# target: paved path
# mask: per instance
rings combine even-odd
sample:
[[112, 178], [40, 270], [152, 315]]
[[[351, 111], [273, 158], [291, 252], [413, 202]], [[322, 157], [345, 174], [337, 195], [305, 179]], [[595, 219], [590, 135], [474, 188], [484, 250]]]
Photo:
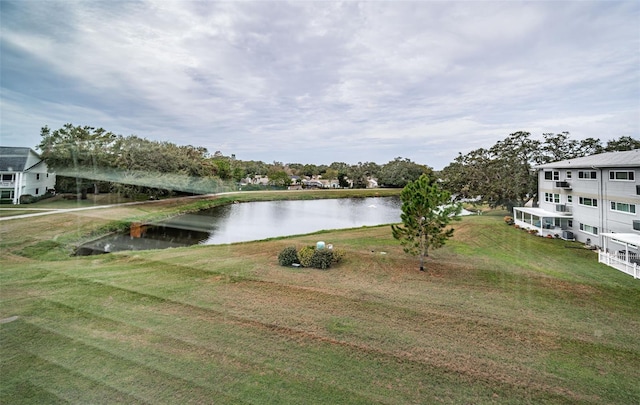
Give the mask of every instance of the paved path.
[[[192, 196], [178, 197], [156, 200], [150, 200], [122, 203], [75, 208], [63, 209], [57, 209], [53, 208], [49, 209], [45, 208], [0, 208], [0, 211], [17, 210], [23, 211], [27, 210], [42, 211], [40, 212], [25, 214], [10, 216], [0, 217], [0, 221], [4, 221], [16, 219], [22, 219], [40, 216], [55, 214], [89, 210], [110, 208], [131, 205], [168, 202], [178, 200], [203, 198], [213, 198], [217, 196], [240, 193], [240, 191], [232, 191], [226, 192]], [[269, 190], [268, 192], [291, 192], [295, 190]], [[261, 193], [265, 191], [242, 191], [242, 193]]]
[[155, 203], [165, 202], [175, 200], [195, 198], [209, 198], [224, 194], [231, 194], [229, 193], [220, 193], [218, 194], [214, 194], [180, 197], [158, 200], [150, 200], [122, 203], [103, 205], [98, 205], [86, 207], [63, 209], [57, 209], [53, 208], [49, 209], [45, 208], [0, 208], [0, 211], [8, 211], [13, 210], [26, 211], [24, 210], [33, 211], [39, 211], [41, 212], [0, 217], [0, 221], [4, 221], [16, 219], [22, 219], [40, 216], [89, 210], [97, 209], [101, 209], [133, 205]]

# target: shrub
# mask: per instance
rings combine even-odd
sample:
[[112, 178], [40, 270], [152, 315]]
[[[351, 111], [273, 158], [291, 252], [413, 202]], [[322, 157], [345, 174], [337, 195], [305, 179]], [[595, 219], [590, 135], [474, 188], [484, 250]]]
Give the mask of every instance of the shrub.
[[291, 259], [295, 253], [295, 248], [291, 247], [285, 248], [278, 256], [279, 263], [286, 266], [295, 263], [299, 263], [304, 267], [310, 268], [327, 269], [332, 265], [341, 262], [345, 255], [343, 250], [329, 249], [318, 249], [314, 246], [306, 246], [298, 251], [296, 256], [296, 261], [290, 262]]
[[312, 267], [312, 258], [315, 251], [315, 247], [311, 246], [306, 246], [301, 249], [298, 253], [299, 261], [300, 259], [300, 264], [305, 267]]
[[332, 249], [333, 255], [332, 260], [332, 264], [336, 264], [341, 262], [345, 256], [346, 254], [344, 250], [338, 249]]
[[281, 251], [278, 256], [278, 261], [281, 266], [290, 266], [295, 263], [299, 263], [299, 260], [296, 247], [294, 246], [288, 246]]
[[333, 251], [328, 249], [322, 249], [318, 250], [316, 249], [313, 253], [311, 260], [311, 267], [322, 269], [326, 269], [330, 267], [333, 261]]
[[28, 194], [24, 194], [20, 196], [19, 203], [22, 204], [30, 204], [35, 203], [42, 200], [53, 197], [54, 193], [49, 190], [45, 193], [39, 196], [35, 196]]
[[32, 195], [28, 194], [24, 194], [20, 196], [19, 201], [20, 204], [30, 204], [35, 202], [36, 200], [36, 198]]

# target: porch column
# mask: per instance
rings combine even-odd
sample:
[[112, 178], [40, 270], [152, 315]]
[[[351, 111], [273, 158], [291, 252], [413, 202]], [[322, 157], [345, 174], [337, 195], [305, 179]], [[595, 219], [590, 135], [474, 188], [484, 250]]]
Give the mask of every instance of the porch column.
[[23, 173], [21, 172], [17, 172], [15, 176], [14, 187], [13, 205], [14, 204], [19, 204], [20, 198], [20, 191], [22, 188]]
[[631, 263], [629, 255], [629, 247], [627, 242], [624, 242], [625, 248], [625, 260], [627, 263]]

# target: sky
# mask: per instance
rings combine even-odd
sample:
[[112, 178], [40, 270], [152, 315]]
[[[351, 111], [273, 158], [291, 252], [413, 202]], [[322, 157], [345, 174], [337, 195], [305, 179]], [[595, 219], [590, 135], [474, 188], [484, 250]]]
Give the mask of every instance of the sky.
[[0, 1], [0, 145], [37, 147], [43, 125], [55, 130], [67, 123], [100, 127], [117, 134], [207, 148], [241, 160], [314, 164], [373, 162], [383, 164], [400, 157], [441, 170], [458, 155], [482, 147], [487, 148], [516, 131], [529, 131], [536, 140], [544, 133], [571, 132], [571, 139], [598, 138], [605, 141], [623, 136], [640, 137], [640, 1], [496, 1], [492, 2], [398, 1], [337, 2], [331, 1], [200, 1]]

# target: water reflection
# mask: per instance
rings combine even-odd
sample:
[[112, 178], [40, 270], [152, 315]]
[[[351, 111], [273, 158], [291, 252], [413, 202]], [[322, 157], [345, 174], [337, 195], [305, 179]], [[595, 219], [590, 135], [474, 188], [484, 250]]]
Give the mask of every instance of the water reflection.
[[340, 229], [400, 222], [400, 199], [396, 197], [363, 198], [287, 201], [255, 202], [236, 204], [213, 208], [196, 213], [182, 215], [155, 225], [146, 226], [142, 231], [140, 239], [129, 234], [112, 235], [87, 244], [77, 251], [79, 255], [95, 254], [125, 250], [159, 249], [197, 244], [224, 244], [315, 232], [321, 230]]

